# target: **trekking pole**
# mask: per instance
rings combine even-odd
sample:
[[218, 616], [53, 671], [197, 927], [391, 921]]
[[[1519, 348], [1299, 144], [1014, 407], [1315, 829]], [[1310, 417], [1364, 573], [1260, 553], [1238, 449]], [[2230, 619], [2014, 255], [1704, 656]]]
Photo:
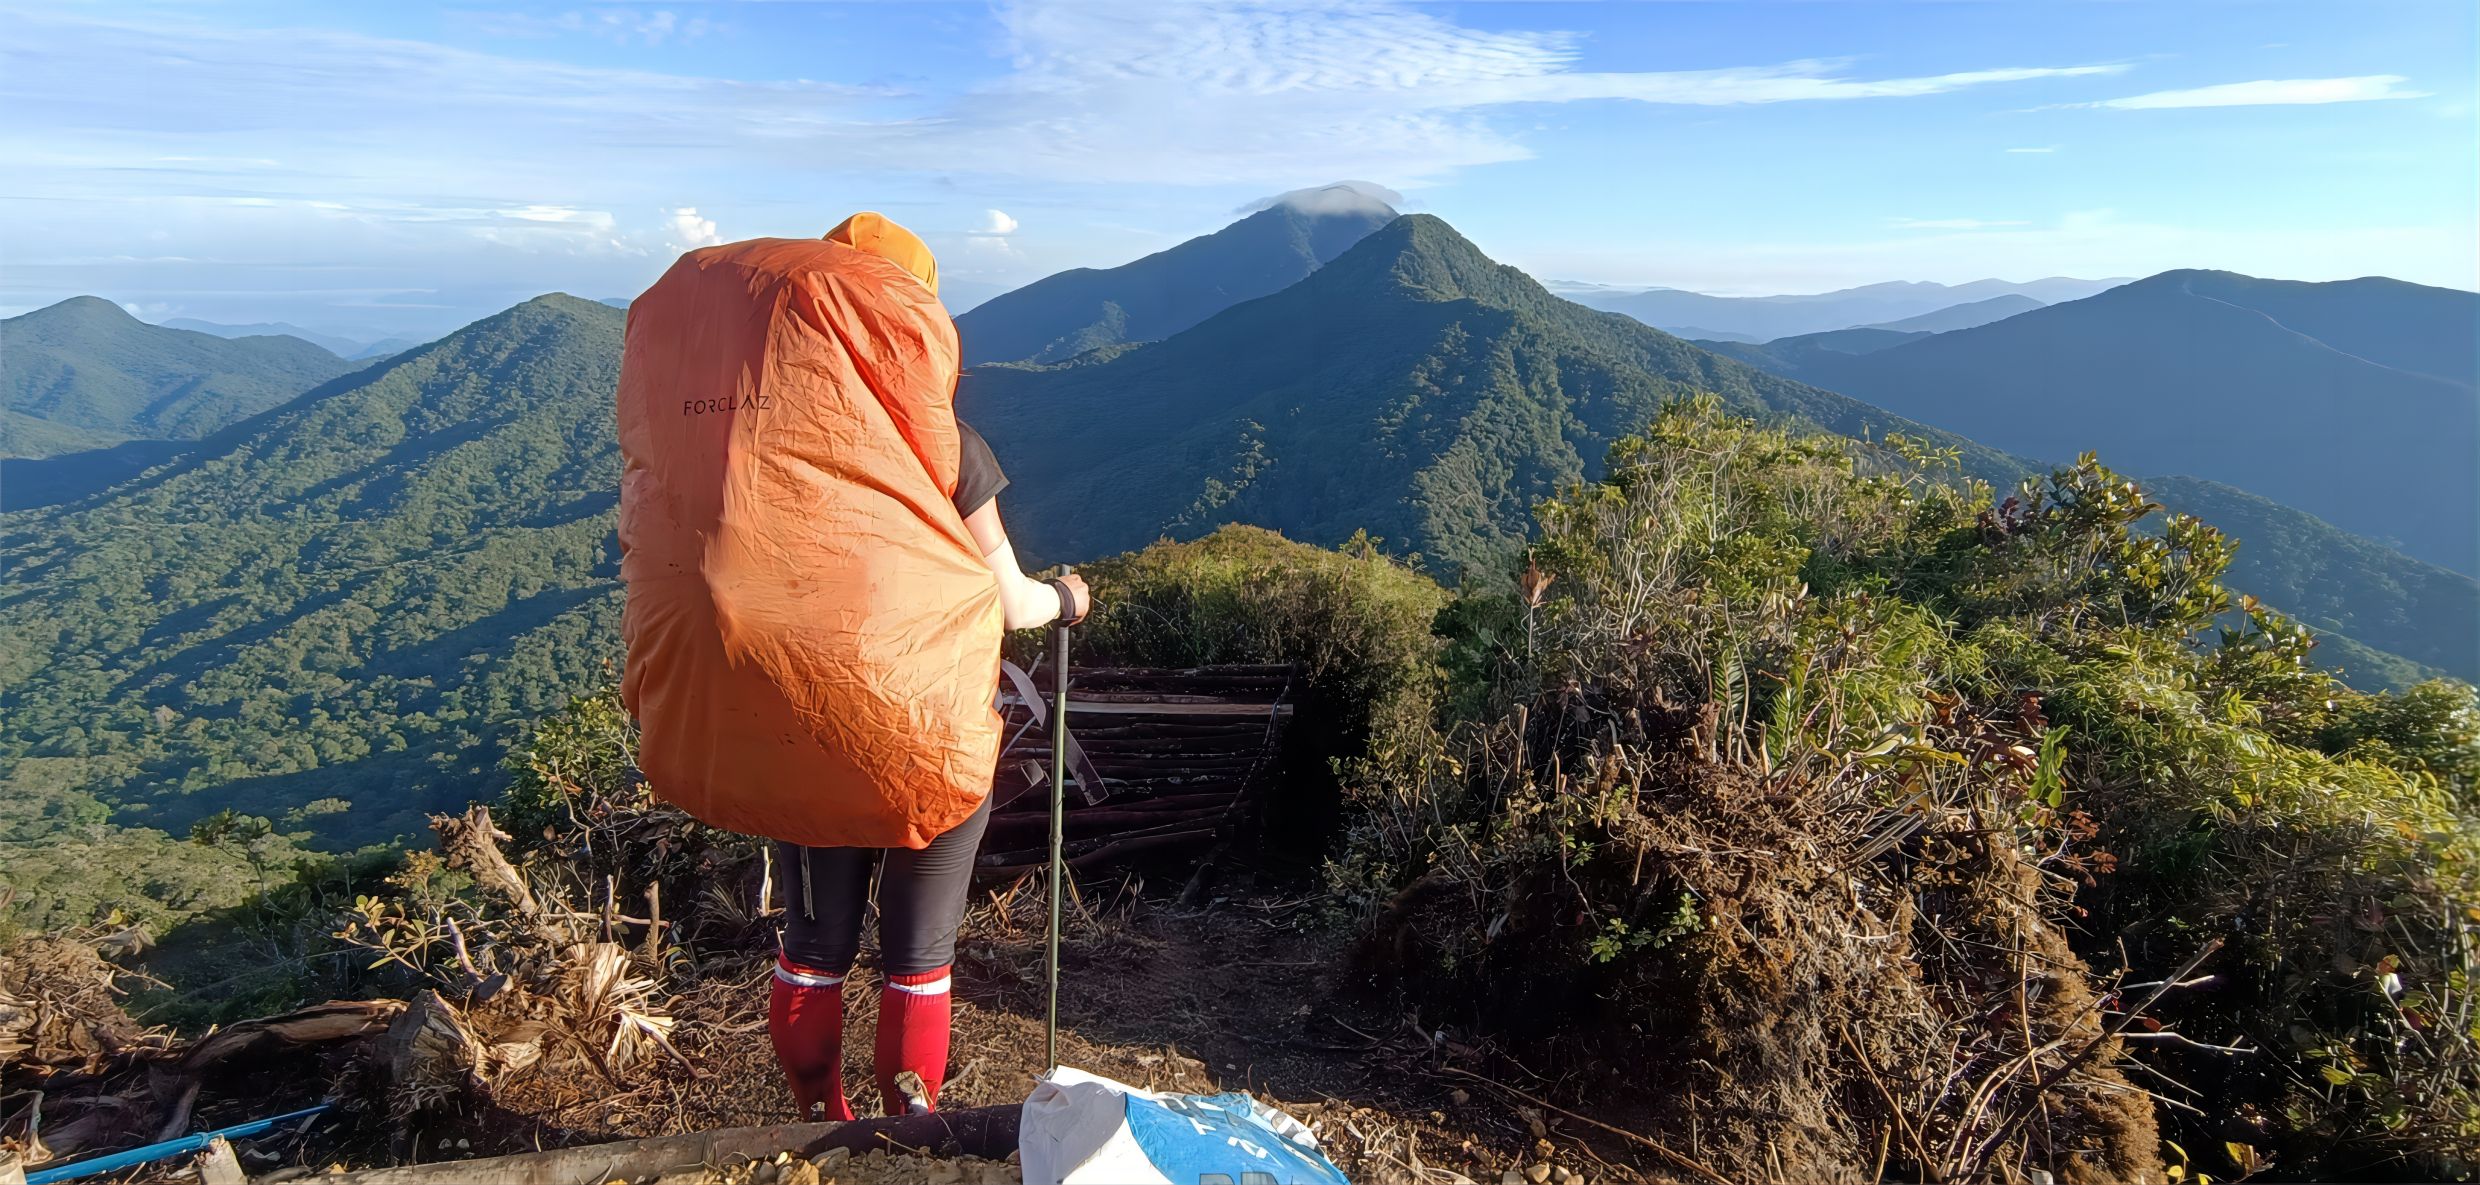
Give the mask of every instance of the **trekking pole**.
[[[1049, 862], [1049, 917], [1047, 939], [1048, 1000], [1046, 1018], [1046, 1062], [1051, 1069], [1058, 1068], [1058, 1006], [1061, 953], [1065, 784], [1068, 759], [1067, 707], [1068, 703], [1070, 625], [1064, 616], [1054, 628], [1054, 700], [1051, 722], [1052, 743]], [[1063, 564], [1060, 571], [1063, 578], [1073, 570]]]

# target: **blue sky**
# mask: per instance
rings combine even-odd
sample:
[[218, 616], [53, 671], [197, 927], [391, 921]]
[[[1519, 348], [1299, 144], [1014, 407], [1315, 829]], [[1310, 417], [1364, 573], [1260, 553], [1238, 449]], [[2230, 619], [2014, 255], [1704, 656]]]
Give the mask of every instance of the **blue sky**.
[[320, 328], [442, 329], [544, 289], [621, 296], [643, 288], [681, 248], [724, 238], [819, 234], [850, 209], [877, 208], [925, 232], [960, 306], [1064, 267], [1113, 265], [1214, 228], [1263, 195], [1344, 178], [1371, 181], [1454, 223], [1495, 256], [1546, 278], [1745, 294], [1823, 290], [1876, 281], [2134, 275], [2193, 265], [2305, 280], [2380, 274], [2480, 288], [2480, 135], [2475, 135], [2474, 5], [2457, 3], [1284, 3], [1016, 0], [994, 3], [504, 4], [120, 3], [1, 7], [0, 313], [93, 291], [157, 316], [294, 320]]

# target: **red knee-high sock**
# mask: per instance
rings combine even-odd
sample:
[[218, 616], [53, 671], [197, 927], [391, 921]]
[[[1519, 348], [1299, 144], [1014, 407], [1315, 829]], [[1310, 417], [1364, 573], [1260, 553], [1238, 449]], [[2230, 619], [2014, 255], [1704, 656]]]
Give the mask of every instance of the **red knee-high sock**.
[[945, 1073], [950, 1046], [951, 1004], [951, 968], [941, 967], [925, 973], [888, 975], [882, 993], [874, 1056], [876, 1078], [888, 1115], [904, 1114], [908, 1109], [906, 1095], [896, 1083], [897, 1075], [909, 1070], [921, 1076], [925, 1101], [933, 1110]]
[[805, 1122], [810, 1120], [813, 1107], [823, 1104], [829, 1121], [854, 1119], [842, 1084], [843, 974], [810, 969], [779, 955], [770, 998], [769, 1030], [773, 1045]]

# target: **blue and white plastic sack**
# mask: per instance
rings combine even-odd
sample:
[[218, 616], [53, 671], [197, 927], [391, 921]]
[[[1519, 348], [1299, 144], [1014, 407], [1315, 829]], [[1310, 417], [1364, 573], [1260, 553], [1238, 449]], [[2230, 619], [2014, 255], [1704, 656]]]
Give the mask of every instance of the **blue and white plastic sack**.
[[1025, 1185], [1350, 1185], [1344, 1174], [1318, 1151], [1314, 1134], [1302, 1123], [1239, 1092], [1208, 1096], [1157, 1093], [1063, 1066], [1042, 1078], [1023, 1105], [1019, 1139]]

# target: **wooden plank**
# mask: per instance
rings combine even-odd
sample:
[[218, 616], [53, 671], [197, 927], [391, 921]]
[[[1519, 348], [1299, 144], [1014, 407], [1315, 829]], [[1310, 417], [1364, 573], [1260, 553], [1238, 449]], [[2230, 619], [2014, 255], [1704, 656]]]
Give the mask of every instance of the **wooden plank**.
[[[1097, 762], [1105, 756], [1124, 757], [1224, 756], [1255, 753], [1266, 748], [1266, 729], [1261, 722], [1226, 735], [1209, 737], [1098, 738], [1079, 731], [1075, 738]], [[1047, 738], [1027, 736], [1016, 739], [1009, 752], [1047, 753], [1050, 747]]]
[[[1078, 703], [1149, 704], [1177, 705], [1182, 704], [1220, 704], [1246, 701], [1243, 697], [1215, 694], [1209, 691], [1190, 692], [1134, 691], [1119, 692], [1095, 690], [1078, 685], [1071, 689], [1071, 711]], [[1271, 699], [1247, 697], [1256, 701], [1261, 710], [1275, 702]]]
[[[1241, 791], [1241, 783], [1231, 782], [1200, 789], [1183, 789], [1117, 799], [1107, 808], [1071, 807], [1067, 813], [1071, 819], [1081, 811], [1097, 809], [1152, 811], [1167, 812], [1191, 809], [1203, 805], [1225, 803]], [[994, 821], [1002, 817], [1031, 817], [1048, 820], [1048, 802], [1027, 799], [1018, 806], [995, 808]]]
[[[1228, 801], [1176, 811], [1142, 811], [1111, 809], [1094, 809], [1067, 812], [1062, 820], [1065, 831], [1073, 838], [1084, 838], [1093, 831], [1156, 826], [1174, 823], [1200, 823], [1219, 819], [1228, 809]], [[988, 845], [1002, 841], [990, 837], [1001, 836], [1009, 843], [1046, 835], [1049, 821], [1047, 811], [1039, 814], [1025, 813], [994, 816], [988, 823], [984, 843]]]
[[1261, 754], [1254, 750], [1216, 754], [1171, 754], [1159, 755], [1123, 753], [1106, 756], [1093, 754], [1096, 769], [1106, 781], [1146, 776], [1184, 773], [1192, 774], [1245, 772], [1260, 762]]
[[1294, 705], [1288, 702], [1278, 704], [1221, 702], [1176, 704], [1144, 703], [1139, 704], [1099, 702], [1080, 699], [1072, 691], [1069, 703], [1072, 732], [1076, 727], [1076, 716], [1085, 715], [1124, 716], [1233, 717], [1252, 717], [1263, 719], [1270, 715], [1286, 719], [1293, 714]]
[[[1082, 869], [1125, 858], [1139, 852], [1202, 847], [1216, 835], [1215, 829], [1209, 827], [1161, 834], [1129, 835], [1114, 839], [1082, 854], [1066, 857], [1064, 861], [1069, 867]], [[983, 859], [1007, 859], [1015, 862], [977, 865], [975, 876], [980, 879], [1022, 875], [1047, 868], [1047, 851], [1038, 849], [1017, 853], [1004, 853]]]
[[[1071, 682], [1091, 677], [1168, 677], [1211, 678], [1229, 676], [1285, 676], [1295, 673], [1295, 668], [1289, 664], [1221, 664], [1186, 668], [1110, 667], [1071, 668]], [[1046, 673], [1050, 669], [1046, 664], [1036, 675]]]

